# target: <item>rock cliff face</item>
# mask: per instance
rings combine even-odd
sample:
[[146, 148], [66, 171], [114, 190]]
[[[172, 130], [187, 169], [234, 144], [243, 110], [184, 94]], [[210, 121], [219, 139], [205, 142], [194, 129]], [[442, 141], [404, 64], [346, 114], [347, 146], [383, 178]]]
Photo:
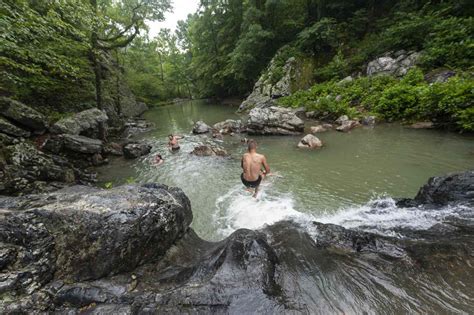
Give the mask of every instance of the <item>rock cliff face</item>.
[[[409, 231], [409, 237], [395, 238], [344, 228], [336, 225], [310, 222], [304, 225], [289, 221], [283, 221], [258, 231], [240, 229], [221, 242], [211, 243], [200, 239], [189, 227], [192, 217], [189, 201], [180, 189], [153, 184], [141, 186], [126, 186], [105, 190], [76, 186], [51, 194], [0, 198], [0, 312], [5, 313], [29, 313], [52, 312], [74, 314], [85, 311], [92, 314], [115, 313], [125, 314], [152, 313], [284, 313], [325, 314], [333, 312], [381, 312], [389, 308], [405, 312], [416, 310], [422, 312], [456, 310], [463, 313], [472, 310], [474, 272], [471, 260], [474, 247], [474, 230], [471, 217], [446, 219], [430, 229]], [[432, 204], [423, 202], [436, 199], [439, 183], [454, 196], [463, 195], [459, 190], [472, 186], [474, 179], [473, 171], [461, 175], [431, 180], [420, 193], [426, 197], [414, 201], [420, 209], [430, 210]], [[451, 197], [445, 200], [450, 206], [473, 201], [473, 194], [464, 193], [461, 201]], [[380, 211], [375, 205], [373, 211]]]
[[278, 53], [271, 61], [267, 70], [263, 73], [255, 84], [252, 92], [240, 106], [238, 111], [247, 111], [253, 108], [270, 106], [274, 105], [273, 99], [289, 95], [299, 89], [306, 88], [311, 84], [311, 81], [305, 73], [311, 73], [313, 65], [306, 60], [298, 60], [294, 57], [288, 58], [282, 67], [278, 66], [276, 59], [281, 58]]

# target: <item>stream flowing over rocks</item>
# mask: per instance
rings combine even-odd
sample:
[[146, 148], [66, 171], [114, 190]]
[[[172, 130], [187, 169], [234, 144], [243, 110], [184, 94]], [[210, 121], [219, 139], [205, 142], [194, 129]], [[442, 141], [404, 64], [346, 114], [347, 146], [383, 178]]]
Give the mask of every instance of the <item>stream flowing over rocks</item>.
[[[395, 211], [409, 211], [430, 212], [453, 207], [463, 209], [455, 215], [445, 217], [428, 229], [399, 229], [397, 238], [379, 234], [376, 226], [359, 229], [348, 229], [341, 226], [308, 221], [281, 221], [256, 231], [241, 228], [222, 241], [213, 243], [201, 240], [189, 226], [192, 220], [190, 201], [180, 189], [157, 184], [147, 184], [140, 186], [123, 186], [107, 190], [81, 186], [70, 187], [53, 193], [18, 197], [0, 197], [0, 312], [5, 314], [50, 312], [76, 314], [85, 311], [92, 314], [195, 313], [226, 313], [237, 314], [260, 313], [298, 313], [309, 314], [383, 312], [389, 309], [403, 313], [424, 313], [471, 312], [473, 305], [474, 272], [472, 258], [474, 254], [474, 170], [432, 179], [420, 190], [416, 198], [399, 200]], [[368, 204], [374, 213], [386, 211], [387, 205], [383, 203]]]

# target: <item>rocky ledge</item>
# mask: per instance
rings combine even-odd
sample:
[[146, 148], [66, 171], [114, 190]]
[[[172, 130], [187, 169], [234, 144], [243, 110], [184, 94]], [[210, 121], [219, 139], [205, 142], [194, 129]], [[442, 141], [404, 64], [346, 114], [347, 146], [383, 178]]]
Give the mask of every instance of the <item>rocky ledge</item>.
[[[282, 221], [258, 231], [240, 229], [219, 243], [203, 241], [189, 228], [192, 218], [190, 202], [180, 189], [154, 184], [140, 186], [125, 186], [106, 191], [77, 185], [54, 193], [21, 197], [0, 198], [0, 313], [60, 313], [75, 314], [86, 312], [91, 314], [212, 313], [246, 314], [251, 313], [295, 313], [312, 314], [373, 312], [377, 313], [392, 309], [402, 312], [451, 312], [455, 309], [467, 313], [472, 309], [474, 274], [472, 259], [474, 251], [474, 226], [471, 218], [449, 218], [427, 230], [412, 230], [409, 238], [394, 238], [345, 228], [336, 225], [308, 222], [305, 226], [289, 221]], [[432, 204], [455, 206], [460, 202], [465, 206], [473, 203], [474, 171], [463, 174], [430, 180], [413, 202], [417, 204], [417, 211], [431, 211]], [[453, 197], [437, 199], [435, 195], [440, 191]]]

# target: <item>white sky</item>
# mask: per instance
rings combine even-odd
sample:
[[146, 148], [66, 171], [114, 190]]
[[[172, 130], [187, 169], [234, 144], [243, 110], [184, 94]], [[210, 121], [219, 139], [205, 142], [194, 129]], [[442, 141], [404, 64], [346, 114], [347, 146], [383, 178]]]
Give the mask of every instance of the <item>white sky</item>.
[[198, 8], [200, 0], [172, 0], [173, 9], [173, 13], [166, 13], [165, 17], [165, 21], [161, 22], [149, 22], [147, 23], [150, 28], [149, 37], [152, 38], [157, 35], [161, 28], [168, 28], [174, 31], [179, 20], [186, 20], [188, 14], [196, 12]]

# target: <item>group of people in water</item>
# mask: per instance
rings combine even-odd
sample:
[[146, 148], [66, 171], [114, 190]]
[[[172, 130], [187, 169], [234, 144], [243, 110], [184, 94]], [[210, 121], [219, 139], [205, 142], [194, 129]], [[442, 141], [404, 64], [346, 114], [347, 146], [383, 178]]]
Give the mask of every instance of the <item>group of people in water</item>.
[[[268, 176], [271, 175], [269, 166], [265, 155], [257, 153], [257, 142], [252, 139], [246, 139], [243, 142], [247, 143], [248, 151], [244, 153], [241, 159], [241, 167], [242, 169], [241, 180], [247, 191], [251, 192], [253, 197], [256, 198], [258, 194], [261, 182]], [[184, 137], [171, 134], [168, 137], [168, 149], [172, 152], [176, 152], [180, 150], [179, 140]], [[164, 160], [160, 154], [156, 154], [154, 162], [156, 165], [160, 165], [164, 163]]]

